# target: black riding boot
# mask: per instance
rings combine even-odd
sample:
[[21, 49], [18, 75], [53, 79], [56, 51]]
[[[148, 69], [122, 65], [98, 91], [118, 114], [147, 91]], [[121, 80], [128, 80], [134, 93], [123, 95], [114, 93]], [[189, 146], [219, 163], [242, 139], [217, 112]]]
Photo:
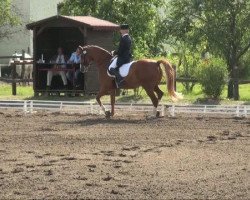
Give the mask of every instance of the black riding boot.
[[115, 77], [117, 88], [123, 87], [122, 86], [123, 80], [124, 80], [122, 76], [121, 76], [119, 72], [119, 68], [112, 68], [110, 71], [112, 75], [116, 76]]

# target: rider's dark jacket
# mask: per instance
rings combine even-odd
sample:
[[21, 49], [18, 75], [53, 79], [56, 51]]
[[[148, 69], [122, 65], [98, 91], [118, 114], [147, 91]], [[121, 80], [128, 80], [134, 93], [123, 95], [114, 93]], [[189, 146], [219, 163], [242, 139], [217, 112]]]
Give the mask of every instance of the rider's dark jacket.
[[126, 34], [122, 36], [120, 40], [119, 47], [117, 53], [118, 57], [117, 64], [117, 68], [121, 67], [122, 65], [130, 62], [132, 57], [131, 50], [131, 44], [132, 42], [130, 36], [127, 34]]

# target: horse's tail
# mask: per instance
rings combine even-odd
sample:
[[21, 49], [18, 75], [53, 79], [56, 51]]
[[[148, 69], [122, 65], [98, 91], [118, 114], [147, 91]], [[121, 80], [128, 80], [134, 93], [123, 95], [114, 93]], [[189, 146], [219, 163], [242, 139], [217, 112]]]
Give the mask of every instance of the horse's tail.
[[164, 65], [167, 81], [166, 80], [167, 85], [167, 89], [170, 96], [173, 101], [176, 101], [183, 98], [182, 94], [178, 93], [174, 90], [175, 74], [175, 72], [172, 66], [168, 61], [164, 60], [161, 60], [157, 61], [157, 63], [160, 67], [160, 64], [163, 64], [163, 67]]

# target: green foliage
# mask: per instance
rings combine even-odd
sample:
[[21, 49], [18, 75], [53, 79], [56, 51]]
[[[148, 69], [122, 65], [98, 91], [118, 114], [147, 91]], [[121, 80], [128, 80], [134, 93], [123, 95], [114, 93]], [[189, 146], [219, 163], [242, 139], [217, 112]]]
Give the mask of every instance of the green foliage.
[[14, 8], [12, 7], [11, 0], [1, 0], [0, 3], [0, 11], [1, 9], [0, 16], [0, 41], [3, 37], [4, 38], [9, 36], [11, 32], [9, 29], [9, 28], [17, 25], [20, 24], [20, 21], [17, 15], [14, 11]]
[[[231, 78], [237, 78], [234, 72], [234, 66], [239, 66], [239, 63], [242, 57], [250, 48], [250, 0], [211, 0], [207, 1], [197, 0], [173, 0], [175, 1], [170, 1], [169, 14], [166, 18], [165, 23], [165, 27], [166, 34], [176, 39], [176, 40], [184, 42], [193, 48], [199, 48], [201, 44], [205, 44], [207, 50], [213, 54], [222, 57], [227, 63], [229, 74]], [[232, 81], [230, 84], [228, 96], [233, 97], [233, 92]]]
[[[175, 62], [177, 66], [177, 77], [180, 78], [187, 78], [194, 79], [197, 71], [200, 65], [199, 63], [201, 62], [201, 56], [199, 52], [191, 50], [184, 44], [180, 45], [179, 44], [179, 48], [176, 50], [177, 54], [178, 60], [179, 61]], [[184, 82], [182, 83], [185, 89], [185, 93], [187, 93], [192, 92], [193, 88], [195, 85], [195, 83], [193, 82]]]
[[221, 59], [214, 58], [214, 59], [209, 60], [208, 62], [204, 61], [200, 68], [199, 72], [197, 73], [197, 77], [202, 86], [202, 90], [208, 97], [217, 98], [222, 94], [223, 89], [225, 86], [227, 78], [227, 68], [225, 62]]
[[183, 41], [194, 47], [203, 43], [206, 43], [208, 49], [223, 56], [227, 60], [236, 48], [236, 57], [240, 57], [250, 48], [250, 0], [212, 0], [208, 1], [194, 0], [176, 0], [170, 2], [170, 11], [165, 21], [166, 31], [169, 35], [175, 37], [178, 41]]
[[166, 3], [165, 0], [139, 0], [135, 1], [123, 0], [76, 0], [74, 1], [70, 0], [66, 0], [60, 5], [60, 10], [61, 14], [68, 15], [90, 15], [114, 22], [118, 24], [127, 23], [130, 25], [130, 32], [132, 36], [133, 42], [133, 52], [135, 59], [147, 56], [147, 57], [151, 57], [157, 55], [161, 50], [160, 45], [163, 41], [162, 34], [161, 17], [159, 12], [158, 12], [160, 8], [163, 9]]
[[[30, 97], [34, 95], [33, 87], [31, 86], [17, 86], [17, 94], [16, 98], [20, 99], [21, 98], [25, 98]], [[10, 95], [12, 94], [12, 89], [11, 84], [5, 84], [1, 83], [0, 86], [0, 99], [13, 99], [14, 96]]]
[[241, 79], [245, 79], [250, 80], [250, 51], [248, 51], [242, 58], [240, 62], [239, 68], [240, 70], [240, 77]]

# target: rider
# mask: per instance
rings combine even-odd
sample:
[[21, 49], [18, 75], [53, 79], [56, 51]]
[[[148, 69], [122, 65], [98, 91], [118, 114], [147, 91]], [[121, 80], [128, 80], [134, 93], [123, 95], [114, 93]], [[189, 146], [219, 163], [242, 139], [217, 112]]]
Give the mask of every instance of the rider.
[[116, 79], [117, 86], [118, 88], [122, 86], [123, 78], [120, 74], [119, 71], [119, 69], [122, 65], [130, 62], [132, 56], [131, 53], [131, 39], [129, 35], [129, 26], [126, 24], [124, 24], [120, 26], [120, 32], [121, 36], [119, 45], [118, 50], [113, 53], [118, 56], [117, 57], [110, 65], [110, 70], [111, 74], [115, 75]]

